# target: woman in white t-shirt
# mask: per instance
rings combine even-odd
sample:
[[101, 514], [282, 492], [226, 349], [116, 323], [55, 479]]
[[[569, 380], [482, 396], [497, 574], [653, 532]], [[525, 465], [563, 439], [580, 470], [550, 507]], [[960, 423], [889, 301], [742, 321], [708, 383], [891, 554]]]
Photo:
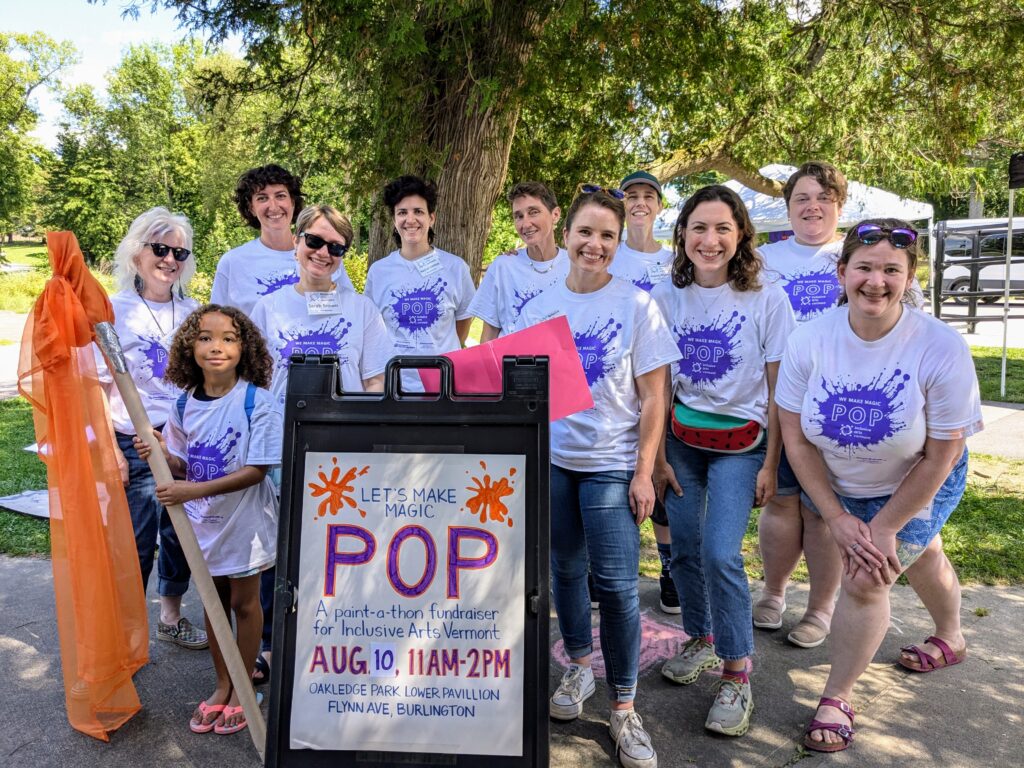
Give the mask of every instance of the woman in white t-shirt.
[[290, 356], [295, 353], [337, 355], [339, 362], [342, 389], [350, 392], [383, 391], [383, 371], [392, 354], [392, 345], [379, 310], [368, 298], [337, 282], [331, 277], [340, 269], [354, 233], [350, 221], [331, 206], [318, 205], [305, 208], [297, 218], [294, 244], [300, 282], [258, 300], [251, 314], [252, 320], [264, 335], [274, 363], [273, 378], [270, 389], [282, 411], [286, 394]]
[[[658, 759], [633, 705], [637, 682], [641, 633], [638, 595], [639, 525], [652, 514], [655, 496], [652, 478], [656, 453], [662, 440], [668, 365], [680, 357], [659, 309], [645, 292], [608, 274], [622, 231], [624, 212], [621, 201], [600, 188], [585, 186], [569, 208], [563, 233], [570, 264], [567, 278], [534, 298], [519, 315], [515, 331], [563, 314], [572, 331], [595, 406], [551, 424], [551, 565], [553, 593], [560, 631], [571, 662], [549, 704], [552, 718], [567, 721], [577, 718], [596, 687], [591, 667], [592, 641], [590, 599], [599, 601], [601, 644], [611, 699], [610, 734], [616, 742], [621, 763], [629, 768], [655, 767]], [[588, 597], [588, 562], [593, 576], [593, 594]]]
[[753, 707], [748, 662], [754, 650], [749, 589], [741, 549], [752, 508], [773, 496], [782, 441], [773, 397], [778, 368], [787, 340], [796, 323], [782, 289], [764, 282], [761, 261], [755, 249], [756, 233], [742, 200], [726, 186], [714, 185], [698, 189], [685, 203], [675, 226], [675, 257], [671, 282], [661, 283], [652, 293], [672, 328], [682, 356], [672, 381], [671, 431], [658, 462], [657, 480], [664, 497], [672, 536], [672, 574], [681, 600], [683, 628], [691, 638], [662, 668], [663, 676], [684, 686], [696, 682], [702, 671], [725, 664], [717, 694], [704, 724], [707, 729], [735, 737], [747, 732]]
[[917, 233], [903, 220], [881, 219], [858, 223], [845, 237], [837, 272], [844, 293], [843, 306], [793, 333], [781, 367], [777, 397], [786, 446], [803, 490], [804, 503], [817, 511], [828, 526], [843, 561], [841, 589], [832, 623], [830, 672], [815, 715], [805, 732], [804, 747], [829, 753], [847, 748], [853, 739], [852, 689], [879, 647], [890, 623], [889, 591], [897, 576], [904, 572], [935, 622], [935, 633], [921, 644], [904, 647], [899, 663], [912, 671], [927, 672], [960, 663], [967, 654], [960, 623], [960, 590], [956, 574], [942, 550], [940, 530], [964, 493], [967, 465], [966, 438], [982, 428], [978, 385], [968, 347], [956, 331], [907, 304], [918, 257]]
[[[211, 294], [211, 302], [237, 307], [249, 315], [258, 300], [299, 281], [295, 265], [292, 225], [304, 203], [300, 178], [274, 163], [247, 170], [239, 177], [234, 194], [234, 200], [240, 214], [248, 225], [259, 232], [258, 237], [228, 251], [218, 261]], [[333, 281], [343, 286], [353, 288], [343, 265], [339, 265]]]
[[[151, 423], [162, 429], [181, 390], [163, 378], [174, 333], [197, 304], [184, 294], [196, 269], [195, 256], [191, 253], [193, 232], [187, 217], [156, 206], [135, 219], [114, 254], [119, 291], [111, 297], [116, 329], [129, 371]], [[181, 599], [188, 589], [191, 573], [166, 510], [154, 496], [155, 481], [146, 461], [140, 458], [132, 444], [135, 428], [102, 356], [97, 349], [97, 367], [108, 402], [121, 458], [120, 463], [134, 529], [144, 589], [148, 586], [159, 532], [158, 589], [160, 607], [156, 638], [193, 650], [207, 647], [207, 634], [181, 615]]]
[[[367, 273], [364, 294], [380, 309], [397, 355], [436, 355], [460, 349], [465, 342], [473, 318], [469, 308], [476, 289], [465, 260], [433, 245], [434, 234], [432, 227], [436, 217], [437, 192], [434, 185], [414, 175], [398, 177], [384, 188], [383, 200], [393, 216], [394, 238], [400, 248], [372, 264]], [[407, 371], [402, 373], [402, 386], [405, 391], [424, 391], [416, 371]]]
[[[763, 506], [758, 522], [759, 541], [764, 571], [764, 590], [753, 606], [753, 625], [758, 629], [772, 630], [781, 629], [786, 608], [786, 589], [789, 578], [804, 553], [807, 563], [810, 590], [804, 615], [787, 635], [787, 640], [798, 647], [813, 648], [822, 644], [828, 635], [841, 573], [841, 563], [823, 522], [800, 501], [801, 487], [783, 449], [779, 464], [776, 495]], [[841, 171], [828, 162], [810, 161], [802, 165], [785, 183], [783, 192], [793, 237], [758, 248], [765, 264], [765, 277], [785, 290], [799, 324], [819, 317], [834, 308], [841, 292], [836, 271], [836, 265], [843, 238], [837, 230], [842, 208], [847, 198], [847, 180]]]

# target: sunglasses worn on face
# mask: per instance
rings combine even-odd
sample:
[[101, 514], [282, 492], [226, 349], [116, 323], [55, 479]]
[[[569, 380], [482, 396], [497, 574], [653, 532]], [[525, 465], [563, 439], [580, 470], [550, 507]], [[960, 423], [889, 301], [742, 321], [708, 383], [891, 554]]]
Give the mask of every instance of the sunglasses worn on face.
[[577, 188], [577, 194], [592, 194], [601, 191], [619, 200], [624, 200], [625, 194], [622, 190], [615, 188], [608, 188], [593, 184], [580, 183]]
[[906, 249], [916, 241], [917, 233], [914, 229], [902, 228], [887, 229], [874, 224], [860, 224], [855, 231], [859, 241], [866, 245], [873, 245], [884, 239], [888, 239], [892, 246], [899, 249]]
[[314, 251], [326, 246], [328, 254], [334, 257], [339, 258], [343, 258], [350, 246], [340, 243], [329, 243], [322, 238], [314, 234], [303, 232], [297, 235], [303, 238], [307, 246]]
[[155, 256], [159, 259], [165, 258], [168, 252], [172, 253], [174, 259], [179, 262], [183, 262], [187, 260], [191, 254], [190, 249], [179, 247], [172, 247], [162, 243], [154, 242], [143, 243], [144, 246], [149, 246], [152, 250]]

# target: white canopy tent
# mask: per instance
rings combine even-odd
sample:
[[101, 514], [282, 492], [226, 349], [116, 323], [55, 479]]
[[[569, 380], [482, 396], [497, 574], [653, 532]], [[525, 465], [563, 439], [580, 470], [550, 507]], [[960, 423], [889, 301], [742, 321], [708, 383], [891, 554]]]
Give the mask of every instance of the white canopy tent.
[[[901, 218], [911, 222], [927, 220], [927, 230], [930, 236], [933, 229], [934, 208], [930, 204], [900, 197], [896, 194], [851, 180], [848, 185], [848, 199], [841, 212], [839, 226], [846, 227], [866, 218], [885, 217]], [[754, 191], [734, 179], [725, 184], [738, 193], [747, 207], [757, 231], [761, 233], [789, 230], [790, 226], [784, 198], [772, 196]], [[671, 240], [673, 228], [684, 201], [680, 200], [677, 204], [665, 209], [656, 220], [654, 234], [657, 239]], [[760, 173], [766, 177], [784, 182], [799, 169], [793, 166], [781, 164], [770, 164], [761, 168]], [[930, 265], [934, 265], [934, 247], [933, 238], [929, 236]]]

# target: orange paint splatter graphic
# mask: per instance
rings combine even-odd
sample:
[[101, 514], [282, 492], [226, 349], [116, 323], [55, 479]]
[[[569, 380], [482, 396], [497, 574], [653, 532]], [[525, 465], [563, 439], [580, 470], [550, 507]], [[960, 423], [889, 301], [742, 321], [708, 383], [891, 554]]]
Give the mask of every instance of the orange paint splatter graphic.
[[[471, 513], [479, 515], [481, 523], [485, 523], [489, 520], [506, 523], [510, 527], [514, 526], [511, 517], [507, 517], [509, 510], [501, 500], [515, 492], [508, 478], [502, 477], [493, 484], [490, 474], [486, 474], [487, 467], [484, 461], [479, 462], [485, 473], [482, 480], [477, 477], [472, 477], [473, 486], [467, 486], [466, 490], [474, 494], [467, 500], [466, 505]], [[509, 471], [510, 477], [516, 473], [514, 468]]]
[[322, 484], [312, 483], [308, 484], [313, 498], [327, 495], [318, 506], [318, 517], [324, 517], [328, 511], [333, 515], [337, 515], [343, 505], [357, 510], [362, 517], [366, 518], [366, 512], [357, 506], [356, 501], [349, 494], [355, 493], [352, 483], [356, 478], [365, 475], [369, 469], [367, 465], [359, 469], [352, 467], [339, 479], [341, 471], [337, 464], [337, 458], [332, 458], [333, 468], [329, 478], [325, 473], [321, 465], [318, 475]]

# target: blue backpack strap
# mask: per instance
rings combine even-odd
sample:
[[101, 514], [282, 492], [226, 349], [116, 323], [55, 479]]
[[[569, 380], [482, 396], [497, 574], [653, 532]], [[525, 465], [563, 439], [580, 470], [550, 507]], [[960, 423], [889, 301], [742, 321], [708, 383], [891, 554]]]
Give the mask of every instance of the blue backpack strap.
[[251, 427], [251, 420], [255, 405], [257, 386], [249, 381], [247, 386], [244, 404], [244, 408], [248, 423]]
[[179, 422], [183, 425], [184, 417], [184, 412], [189, 392], [185, 391], [179, 397], [176, 402], [176, 408], [179, 418]]

